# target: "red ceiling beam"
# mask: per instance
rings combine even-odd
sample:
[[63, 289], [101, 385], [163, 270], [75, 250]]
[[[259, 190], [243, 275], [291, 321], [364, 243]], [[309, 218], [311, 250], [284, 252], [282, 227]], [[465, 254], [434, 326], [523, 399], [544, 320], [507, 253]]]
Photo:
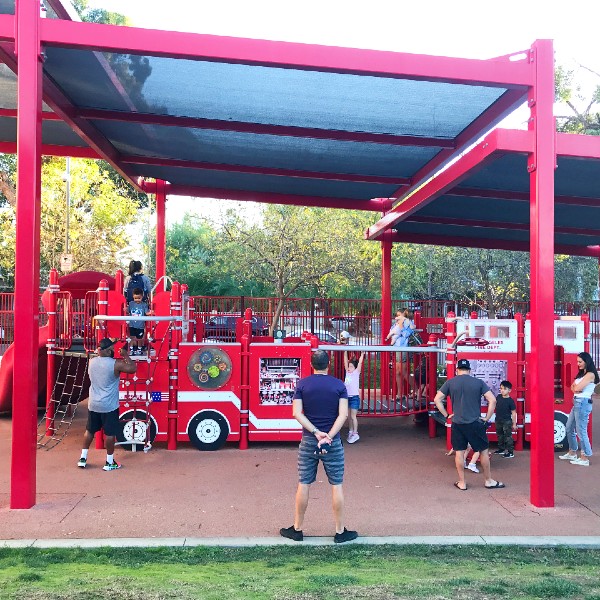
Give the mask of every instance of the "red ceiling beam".
[[[136, 182], [137, 177], [129, 173], [119, 165], [119, 152], [102, 136], [103, 135], [86, 121], [77, 117], [75, 109], [68, 99], [49, 77], [43, 76], [43, 99], [53, 111], [69, 125], [73, 131], [105, 160], [127, 181], [136, 189], [141, 192]], [[4, 62], [13, 72], [17, 72], [16, 60], [11, 46], [7, 44], [0, 44], [0, 61]]]
[[431, 138], [381, 133], [361, 132], [266, 124], [178, 116], [116, 111], [96, 109], [80, 109], [77, 114], [82, 118], [90, 120], [102, 120], [119, 121], [154, 125], [222, 131], [231, 131], [256, 134], [355, 142], [408, 146], [454, 148], [453, 140], [445, 138]]
[[[55, 156], [81, 158], [92, 159], [101, 159], [97, 152], [88, 147], [66, 146], [43, 144], [42, 147], [42, 156]], [[17, 142], [0, 141], [0, 153], [11, 154], [16, 154]]]
[[464, 151], [487, 131], [495, 126], [525, 100], [526, 94], [523, 90], [509, 90], [488, 109], [472, 122], [455, 138], [455, 150], [446, 149], [440, 152], [431, 160], [412, 176], [411, 188], [408, 190], [400, 189], [395, 192], [392, 197], [401, 199], [409, 195], [434, 174], [452, 161], [459, 153]]
[[425, 183], [410, 196], [394, 206], [392, 210], [385, 215], [375, 224], [367, 229], [365, 236], [369, 240], [379, 239], [385, 230], [391, 228], [397, 223], [405, 219], [443, 194], [469, 175], [484, 166], [491, 159], [496, 147], [495, 139], [497, 135], [495, 131], [459, 160]]
[[90, 23], [76, 23], [66, 20], [46, 19], [41, 22], [41, 37], [42, 43], [56, 46], [145, 55], [276, 67], [362, 75], [496, 86], [500, 87], [527, 86], [532, 84], [532, 71], [528, 61], [478, 60], [326, 46], [155, 30]]
[[[179, 185], [168, 183], [166, 190], [167, 196], [189, 196], [199, 198], [205, 198], [242, 201], [249, 201], [272, 204], [294, 205], [351, 210], [360, 210], [381, 212], [383, 203], [380, 199], [368, 200], [359, 200], [344, 198], [309, 196], [240, 190], [235, 190], [216, 188]], [[156, 186], [155, 182], [149, 182], [141, 180], [139, 184], [145, 193], [155, 193]]]
[[275, 168], [260, 167], [230, 164], [216, 163], [147, 157], [133, 155], [121, 157], [121, 163], [138, 164], [169, 167], [219, 171], [274, 176], [341, 181], [394, 185], [408, 182], [407, 178], [397, 177], [375, 176], [356, 174], [336, 173]]
[[[529, 223], [513, 223], [501, 222], [456, 218], [432, 216], [425, 216], [416, 214], [408, 218], [403, 222], [410, 223], [416, 223], [464, 227], [502, 230], [513, 231], [530, 231], [530, 227]], [[600, 239], [600, 229], [593, 229], [555, 226], [555, 234], [562, 234], [588, 236], [592, 236]]]
[[[392, 233], [392, 242], [443, 246], [518, 251], [529, 252], [529, 241], [516, 241], [487, 239], [480, 239], [458, 236], [430, 235], [418, 233]], [[562, 254], [574, 256], [600, 257], [600, 246], [587, 246], [555, 245], [555, 254]]]
[[[529, 192], [499, 190], [472, 188], [463, 188], [459, 186], [444, 193], [448, 196], [468, 197], [495, 200], [499, 199], [511, 201], [529, 202]], [[594, 198], [571, 196], [555, 195], [555, 204], [560, 204], [586, 206], [600, 206], [600, 198]]]
[[557, 154], [558, 156], [600, 159], [600, 136], [559, 133], [557, 135]]
[[14, 15], [0, 14], [0, 42], [14, 42], [15, 36], [15, 19]]

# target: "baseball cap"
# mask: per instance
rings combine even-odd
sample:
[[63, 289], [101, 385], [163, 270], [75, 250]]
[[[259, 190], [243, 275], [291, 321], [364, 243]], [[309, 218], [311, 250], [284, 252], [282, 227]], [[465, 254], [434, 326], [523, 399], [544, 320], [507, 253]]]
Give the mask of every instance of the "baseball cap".
[[106, 350], [112, 347], [116, 342], [116, 340], [112, 340], [111, 338], [103, 338], [100, 342], [98, 347], [102, 350]]
[[339, 336], [340, 336], [341, 339], [349, 339], [351, 336], [349, 332], [344, 330], [345, 331], [340, 332]]
[[469, 360], [465, 359], [459, 359], [457, 363], [457, 369], [466, 370], [471, 370], [471, 368]]

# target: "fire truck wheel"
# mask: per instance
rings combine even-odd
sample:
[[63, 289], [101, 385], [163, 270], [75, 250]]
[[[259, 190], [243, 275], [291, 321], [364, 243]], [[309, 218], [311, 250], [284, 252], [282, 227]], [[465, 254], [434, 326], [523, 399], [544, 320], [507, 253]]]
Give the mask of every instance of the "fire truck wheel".
[[157, 428], [155, 420], [144, 411], [138, 410], [129, 410], [120, 415], [119, 420], [120, 426], [117, 435], [117, 441], [119, 446], [125, 450], [132, 451], [134, 444], [130, 443], [135, 441], [136, 450], [141, 451], [146, 443], [152, 444], [157, 434]]
[[568, 449], [567, 431], [566, 427], [568, 416], [561, 412], [555, 410], [554, 415], [554, 445], [555, 451], [563, 451]]
[[225, 443], [229, 433], [229, 428], [226, 419], [220, 414], [214, 411], [208, 410], [204, 410], [193, 417], [190, 422], [188, 428], [188, 435], [190, 440], [199, 450], [206, 451], [212, 451], [220, 449]]

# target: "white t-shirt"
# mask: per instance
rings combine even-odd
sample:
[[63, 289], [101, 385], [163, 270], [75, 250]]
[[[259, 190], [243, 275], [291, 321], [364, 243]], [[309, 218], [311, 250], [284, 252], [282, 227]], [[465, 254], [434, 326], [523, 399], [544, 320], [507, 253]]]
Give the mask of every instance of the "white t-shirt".
[[360, 388], [360, 371], [356, 369], [350, 373], [347, 372], [344, 382], [347, 390], [348, 396], [358, 396]]

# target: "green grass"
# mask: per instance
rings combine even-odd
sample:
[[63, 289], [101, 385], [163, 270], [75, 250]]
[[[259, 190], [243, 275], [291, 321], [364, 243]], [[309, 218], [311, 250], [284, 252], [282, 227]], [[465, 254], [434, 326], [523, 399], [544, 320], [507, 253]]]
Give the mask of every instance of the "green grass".
[[413, 598], [427, 600], [557, 599], [600, 600], [600, 551], [563, 548], [544, 549], [534, 548], [474, 546], [459, 547], [412, 546], [408, 547], [347, 545], [330, 547], [295, 546], [234, 549], [230, 548], [20, 549], [0, 549], [0, 599], [37, 600], [90, 600], [116, 598], [123, 600], [260, 599], [293, 600], [363, 599], [381, 600]]

